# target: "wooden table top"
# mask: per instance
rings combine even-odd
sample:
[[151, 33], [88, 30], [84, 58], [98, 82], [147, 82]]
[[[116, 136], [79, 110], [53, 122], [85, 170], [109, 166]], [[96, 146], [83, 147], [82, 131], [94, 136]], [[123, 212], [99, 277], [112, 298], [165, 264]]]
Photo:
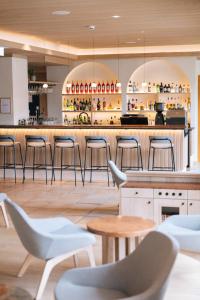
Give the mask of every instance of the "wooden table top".
[[105, 217], [97, 218], [92, 220], [87, 223], [87, 227], [90, 232], [100, 235], [110, 237], [137, 237], [145, 235], [150, 231], [155, 229], [156, 225], [152, 220], [146, 219], [140, 217], [132, 216], [107, 216]]

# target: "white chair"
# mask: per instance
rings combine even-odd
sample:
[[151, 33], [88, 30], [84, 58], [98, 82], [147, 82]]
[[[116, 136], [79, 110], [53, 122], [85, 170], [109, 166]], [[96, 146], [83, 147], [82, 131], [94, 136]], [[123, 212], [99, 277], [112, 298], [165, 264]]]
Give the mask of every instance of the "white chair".
[[177, 240], [182, 250], [196, 252], [200, 253], [200, 215], [176, 215], [169, 217], [160, 225], [159, 224], [158, 231], [159, 231], [172, 236]]
[[159, 300], [163, 299], [165, 293], [170, 272], [174, 264], [178, 250], [178, 246], [175, 240], [159, 232], [150, 232], [132, 254], [121, 261], [113, 264], [104, 265], [94, 268], [85, 268], [68, 271], [63, 274], [58, 283], [55, 290], [55, 296], [56, 300], [67, 300], [65, 299], [82, 300], [84, 299], [93, 300], [130, 299], [135, 300]]
[[35, 219], [31, 218], [25, 213], [23, 209], [9, 199], [7, 198], [5, 202], [13, 223], [20, 239], [29, 254], [27, 256], [18, 274], [19, 277], [23, 276], [33, 257], [36, 257], [46, 261], [46, 264], [35, 300], [41, 299], [44, 290], [51, 271], [57, 264], [73, 255], [74, 255], [81, 251], [87, 251], [91, 266], [95, 266], [95, 262], [93, 254], [92, 246], [95, 242], [95, 237], [86, 230], [74, 224], [67, 219], [61, 217], [45, 219]]
[[116, 183], [117, 187], [119, 188], [121, 184], [125, 183], [127, 181], [127, 177], [126, 174], [119, 170], [115, 163], [114, 162], [110, 160], [109, 162], [108, 160], [108, 164], [113, 178], [113, 182]]
[[1, 208], [4, 221], [7, 228], [9, 228], [9, 223], [5, 207], [4, 202], [4, 201], [6, 198], [7, 197], [6, 194], [2, 193], [0, 193], [0, 208]]

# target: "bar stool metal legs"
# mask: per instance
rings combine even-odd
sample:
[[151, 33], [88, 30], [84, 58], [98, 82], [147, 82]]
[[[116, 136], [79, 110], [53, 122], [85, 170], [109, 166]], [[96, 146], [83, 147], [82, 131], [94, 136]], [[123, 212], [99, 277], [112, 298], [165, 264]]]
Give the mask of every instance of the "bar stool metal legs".
[[[35, 179], [35, 170], [44, 169], [45, 171], [46, 183], [47, 185], [48, 179], [48, 173], [47, 154], [47, 146], [49, 147], [50, 157], [50, 166], [52, 166], [52, 151], [51, 144], [47, 141], [47, 137], [45, 136], [37, 136], [31, 135], [29, 136], [25, 136], [26, 140], [25, 156], [23, 170], [23, 184], [25, 181], [25, 172], [27, 168], [31, 168], [29, 167], [27, 167], [27, 154], [31, 152], [29, 150], [33, 149], [32, 150], [32, 168], [31, 166], [32, 172], [32, 176], [33, 182]], [[36, 151], [40, 151], [38, 150], [44, 150], [44, 163], [36, 163]]]
[[[157, 170], [164, 170], [162, 171], [168, 170], [175, 171], [175, 166], [174, 147], [172, 141], [173, 140], [169, 137], [157, 136], [151, 136], [149, 137], [150, 141], [149, 151], [148, 160], [148, 170], [152, 171]], [[155, 166], [155, 161], [156, 151], [158, 150], [170, 150], [171, 158], [171, 167], [165, 166]], [[152, 153], [152, 167], [150, 167], [151, 155], [151, 151]]]
[[[81, 175], [81, 179], [84, 186], [84, 179], [82, 169], [80, 150], [79, 144], [75, 141], [75, 137], [69, 136], [55, 136], [54, 139], [54, 145], [52, 169], [52, 177], [51, 184], [54, 179], [55, 182], [55, 169], [59, 167], [55, 167], [55, 162], [56, 150], [60, 149], [60, 168], [59, 166], [60, 172], [60, 178], [61, 182], [63, 178], [63, 170], [70, 169], [74, 171], [74, 177], [75, 187], [77, 183], [77, 167], [79, 167]], [[73, 164], [65, 164], [63, 163], [64, 159], [64, 149], [71, 149], [72, 151], [72, 156]], [[77, 156], [79, 162], [77, 166]]]
[[[108, 161], [111, 160], [111, 152], [110, 145], [105, 137], [97, 136], [86, 136], [85, 139], [86, 139], [86, 143], [84, 161], [84, 181], [85, 183], [86, 170], [89, 170], [90, 172], [90, 184], [92, 181], [93, 170], [97, 171], [101, 171], [106, 170], [107, 174], [107, 177], [108, 187], [110, 183], [109, 174], [109, 168]], [[98, 151], [103, 150], [101, 149], [105, 150], [106, 160], [106, 165], [102, 165], [93, 164], [93, 151]], [[87, 154], [89, 150], [90, 152], [90, 167], [88, 168], [86, 167], [87, 161]]]
[[[117, 143], [116, 148], [115, 164], [117, 164], [118, 157], [118, 153], [120, 150], [121, 148], [121, 151], [120, 168], [122, 172], [124, 169], [129, 170], [127, 169], [132, 169], [143, 170], [143, 164], [141, 146], [137, 138], [132, 136], [116, 136]], [[132, 150], [136, 150], [137, 156], [137, 166], [123, 166], [123, 161], [124, 153], [127, 149]]]
[[[3, 177], [5, 181], [6, 175], [6, 169], [12, 169], [14, 170], [14, 174], [15, 182], [16, 183], [17, 172], [16, 174], [17, 165], [20, 165], [23, 169], [23, 159], [21, 145], [19, 142], [16, 142], [16, 138], [15, 136], [5, 135], [0, 135], [0, 147], [3, 147], [3, 164], [0, 168], [4, 169], [3, 170]], [[11, 149], [12, 153], [12, 162], [8, 162], [8, 149]], [[21, 163], [17, 164], [16, 159], [17, 150], [17, 146], [18, 146], [20, 158], [20, 162]]]

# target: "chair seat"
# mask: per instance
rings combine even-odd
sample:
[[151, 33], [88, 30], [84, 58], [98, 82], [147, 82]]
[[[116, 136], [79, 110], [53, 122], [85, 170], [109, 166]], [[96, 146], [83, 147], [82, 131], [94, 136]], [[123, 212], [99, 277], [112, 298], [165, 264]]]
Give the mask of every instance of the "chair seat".
[[172, 146], [170, 143], [166, 143], [160, 142], [161, 143], [154, 142], [156, 143], [152, 142], [151, 145], [152, 148], [161, 149], [168, 149], [172, 147], [170, 146], [174, 147], [173, 143]]
[[19, 142], [14, 142], [14, 143], [10, 141], [8, 141], [2, 142], [4, 141], [0, 142], [0, 146], [5, 146], [3, 147], [12, 146], [14, 145], [12, 144], [16, 145], [21, 143]]
[[56, 300], [64, 300], [68, 299], [79, 300], [105, 300], [120, 299], [125, 298], [128, 296], [126, 294], [118, 290], [112, 289], [101, 288], [88, 286], [80, 285], [79, 284], [76, 279], [73, 281], [70, 275], [75, 272], [73, 271], [79, 271], [77, 270], [65, 272], [59, 281], [56, 287], [55, 294], [55, 296]]
[[76, 147], [80, 144], [76, 142], [77, 143], [67, 142], [58, 142], [54, 144], [56, 145], [55, 146], [59, 148], [71, 148]]
[[138, 143], [137, 145], [137, 143], [133, 141], [127, 142], [128, 141], [124, 142], [120, 142], [116, 145], [121, 148], [127, 148], [125, 149], [132, 148], [139, 148], [137, 147], [141, 145]]
[[[102, 148], [106, 148], [106, 144], [103, 142], [90, 142], [92, 143], [88, 142], [87, 145], [88, 148], [94, 148], [98, 149]], [[107, 147], [108, 146], [111, 144], [107, 143]]]
[[[32, 147], [44, 147], [45, 145], [45, 143], [43, 142], [27, 142], [27, 146]], [[50, 142], [46, 142], [46, 145], [50, 145]]]

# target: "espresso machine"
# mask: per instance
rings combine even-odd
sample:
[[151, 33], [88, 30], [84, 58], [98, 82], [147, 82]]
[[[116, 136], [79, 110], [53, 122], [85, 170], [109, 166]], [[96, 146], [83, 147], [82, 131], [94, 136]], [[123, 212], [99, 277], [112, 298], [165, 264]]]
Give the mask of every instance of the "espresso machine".
[[164, 109], [164, 103], [159, 102], [155, 103], [154, 108], [154, 110], [157, 112], [155, 118], [155, 125], [164, 125], [164, 121], [165, 122], [163, 113]]

